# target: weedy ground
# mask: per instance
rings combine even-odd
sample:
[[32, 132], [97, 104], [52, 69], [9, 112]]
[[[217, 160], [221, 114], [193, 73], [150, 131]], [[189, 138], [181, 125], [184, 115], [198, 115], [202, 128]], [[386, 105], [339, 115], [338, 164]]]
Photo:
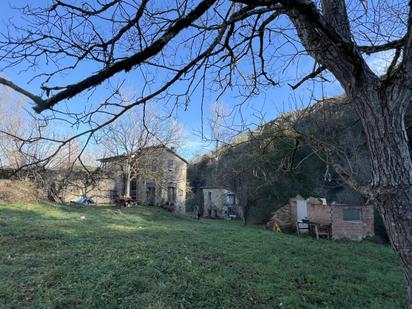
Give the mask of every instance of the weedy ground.
[[199, 222], [191, 217], [180, 217], [157, 208], [140, 206], [119, 211], [115, 208], [102, 208], [67, 206], [44, 203], [32, 204], [10, 204], [0, 203], [0, 307], [11, 308], [31, 307], [36, 308], [402, 308], [405, 304], [405, 283], [399, 261], [389, 246], [373, 243], [368, 241], [356, 242], [317, 240], [270, 232], [259, 226], [242, 226], [240, 222], [203, 219]]

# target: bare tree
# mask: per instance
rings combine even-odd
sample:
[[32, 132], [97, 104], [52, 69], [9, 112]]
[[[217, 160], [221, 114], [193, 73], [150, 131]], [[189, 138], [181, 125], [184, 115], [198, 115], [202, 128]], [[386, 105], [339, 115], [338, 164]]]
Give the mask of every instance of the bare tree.
[[161, 159], [157, 154], [159, 147], [170, 147], [175, 148], [181, 145], [182, 129], [174, 120], [167, 117], [163, 117], [157, 112], [151, 109], [138, 109], [130, 111], [118, 121], [107, 126], [102, 130], [102, 134], [99, 140], [105, 151], [106, 155], [113, 156], [112, 165], [114, 164], [123, 175], [125, 179], [124, 198], [130, 198], [130, 183], [138, 177], [152, 180], [159, 184], [162, 183], [162, 164]]
[[[48, 139], [56, 135], [48, 125], [47, 121], [41, 118], [37, 118], [25, 109], [25, 103], [22, 96], [9, 96], [6, 94], [2, 99], [0, 103], [0, 158], [1, 166], [12, 169], [16, 171], [26, 166], [56, 168], [70, 165], [74, 162], [69, 162], [70, 158], [76, 159], [79, 150], [78, 143], [75, 141], [62, 148], [62, 151], [51, 160], [41, 164], [42, 159], [48, 158], [53, 151], [53, 144]], [[15, 104], [10, 105], [11, 101]]]
[[[412, 308], [412, 161], [404, 118], [411, 99], [412, 65], [412, 3], [404, 1], [358, 1], [347, 3], [343, 0], [203, 0], [196, 3], [186, 0], [165, 4], [146, 0], [138, 1], [85, 1], [81, 3], [57, 0], [48, 8], [34, 8], [27, 6], [22, 9], [29, 21], [28, 26], [12, 25], [0, 44], [0, 55], [5, 67], [38, 67], [46, 63], [53, 65], [33, 77], [40, 82], [43, 93], [34, 94], [6, 78], [0, 78], [0, 82], [30, 98], [35, 104], [34, 111], [47, 113], [51, 111], [58, 115], [65, 112], [76, 123], [90, 123], [90, 128], [79, 134], [89, 139], [100, 129], [117, 119], [128, 110], [151, 99], [164, 99], [187, 105], [195, 89], [211, 90], [218, 95], [229, 89], [237, 89], [246, 99], [280, 83], [274, 77], [305, 60], [314, 59], [313, 71], [291, 86], [294, 90], [307, 80], [328, 74], [340, 83], [360, 120], [366, 137], [371, 169], [370, 184], [362, 185], [336, 161], [334, 166], [346, 182], [370, 199], [380, 210], [393, 246], [403, 263], [408, 284], [409, 308]], [[110, 85], [115, 93], [122, 86], [113, 78], [132, 71], [146, 84], [141, 89], [141, 97], [129, 104], [117, 105], [108, 100], [97, 106], [90, 103], [84, 114], [74, 116], [71, 110], [57, 110], [61, 102], [97, 88], [104, 82], [113, 81]], [[366, 62], [364, 55], [393, 50], [393, 57], [384, 75], [378, 76]], [[90, 66], [96, 68], [82, 80], [63, 85], [57, 77], [62, 73], [67, 74], [84, 70]], [[100, 123], [94, 120], [101, 113], [111, 113], [111, 118]], [[176, 89], [171, 86], [178, 81], [186, 86]], [[204, 101], [204, 95], [199, 95], [200, 101]]]
[[21, 97], [7, 99], [14, 101], [14, 106], [12, 107], [5, 104], [7, 103], [3, 99], [0, 105], [1, 124], [0, 130], [3, 132], [8, 132], [9, 134], [0, 133], [0, 146], [1, 166], [16, 169], [28, 163], [36, 161], [38, 158], [49, 155], [46, 143], [43, 141], [39, 141], [39, 143], [29, 143], [24, 142], [38, 132], [34, 132], [39, 129], [35, 120], [24, 112], [23, 109], [24, 103]]
[[220, 144], [224, 143], [224, 142], [234, 134], [230, 131], [228, 123], [230, 116], [229, 112], [226, 109], [224, 104], [220, 102], [214, 102], [210, 107], [211, 118], [210, 121], [211, 134], [211, 138], [215, 143], [215, 150], [218, 150]]

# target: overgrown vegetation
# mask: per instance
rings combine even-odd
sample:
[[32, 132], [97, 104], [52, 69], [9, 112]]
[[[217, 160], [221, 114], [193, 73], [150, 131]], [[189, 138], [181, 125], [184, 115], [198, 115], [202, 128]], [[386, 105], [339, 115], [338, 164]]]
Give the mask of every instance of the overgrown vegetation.
[[320, 241], [267, 231], [259, 226], [243, 226], [238, 222], [230, 222], [215, 220], [197, 220], [187, 217], [178, 217], [159, 208], [139, 207], [118, 211], [114, 208], [84, 208], [51, 204], [0, 204], [0, 307], [110, 308], [118, 307], [165, 308], [380, 308], [401, 308], [406, 304], [405, 285], [399, 261], [389, 246], [366, 242], [348, 242]]
[[19, 202], [26, 203], [30, 203], [36, 202], [40, 200], [45, 197], [43, 191], [37, 187], [33, 184], [27, 181], [11, 180], [0, 179], [0, 201], [11, 203], [15, 203]]
[[[330, 145], [334, 145], [341, 151], [349, 149], [353, 155], [346, 157], [352, 160], [350, 168], [358, 175], [363, 175], [363, 181], [367, 181], [368, 164], [367, 157], [364, 151], [364, 139], [356, 116], [343, 98], [327, 100], [317, 103], [310, 109], [287, 113], [272, 121], [261, 126], [240, 141], [229, 142], [216, 151], [199, 158], [189, 166], [188, 177], [194, 191], [198, 193], [201, 186], [222, 185], [235, 191], [240, 202], [246, 204], [241, 207], [248, 210], [251, 223], [262, 223], [269, 219], [271, 213], [286, 204], [290, 198], [299, 194], [307, 197], [311, 196], [326, 197], [329, 202], [336, 201], [342, 203], [361, 203], [365, 200], [352, 189], [336, 174], [328, 157], [322, 149], [314, 148], [315, 143], [306, 137], [325, 141]], [[342, 160], [342, 164], [346, 166], [349, 162]]]

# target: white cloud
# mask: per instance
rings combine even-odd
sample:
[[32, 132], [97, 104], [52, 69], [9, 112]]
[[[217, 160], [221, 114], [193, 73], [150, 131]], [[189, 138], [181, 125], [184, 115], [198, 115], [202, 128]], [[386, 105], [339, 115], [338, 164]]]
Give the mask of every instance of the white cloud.
[[386, 51], [378, 53], [368, 56], [364, 57], [367, 63], [374, 73], [375, 73], [379, 76], [385, 74], [394, 56], [394, 51], [392, 50], [388, 50], [390, 51]]

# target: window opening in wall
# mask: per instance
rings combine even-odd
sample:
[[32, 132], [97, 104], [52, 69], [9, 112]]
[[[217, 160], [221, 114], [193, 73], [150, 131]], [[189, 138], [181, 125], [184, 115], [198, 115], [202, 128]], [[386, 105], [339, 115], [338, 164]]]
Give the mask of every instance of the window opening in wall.
[[342, 216], [343, 214], [343, 221], [348, 222], [361, 222], [362, 220], [362, 210], [359, 208], [345, 208], [341, 211], [343, 211]]

